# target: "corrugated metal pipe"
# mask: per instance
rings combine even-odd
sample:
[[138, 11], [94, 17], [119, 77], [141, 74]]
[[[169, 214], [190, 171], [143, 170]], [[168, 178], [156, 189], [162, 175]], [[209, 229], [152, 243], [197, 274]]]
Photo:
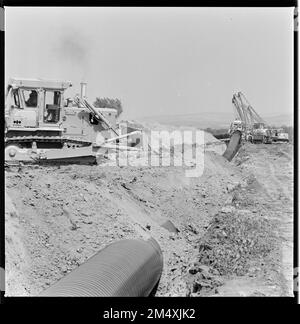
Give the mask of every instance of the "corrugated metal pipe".
[[84, 263], [44, 291], [38, 296], [56, 296], [79, 297], [96, 297], [107, 296], [111, 297], [118, 296], [150, 296], [157, 287], [162, 272], [163, 264], [163, 256], [159, 244], [152, 238], [146, 241], [139, 239], [130, 239], [118, 241], [108, 245]]
[[240, 146], [241, 140], [242, 135], [240, 131], [237, 131], [233, 133], [231, 137], [228, 145], [225, 152], [224, 151], [223, 155], [228, 161], [231, 161], [238, 151]]

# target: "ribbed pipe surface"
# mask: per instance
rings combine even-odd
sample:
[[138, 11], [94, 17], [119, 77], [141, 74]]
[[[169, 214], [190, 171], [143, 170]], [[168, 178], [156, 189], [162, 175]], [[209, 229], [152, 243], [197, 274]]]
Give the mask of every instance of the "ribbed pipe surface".
[[64, 296], [77, 297], [126, 296], [148, 296], [158, 282], [160, 278], [163, 266], [163, 258], [161, 250], [157, 242], [153, 239], [146, 241], [135, 239], [123, 240], [110, 244], [100, 251], [77, 268], [40, 294], [40, 296]]
[[230, 141], [227, 147], [225, 153], [224, 151], [223, 155], [228, 161], [231, 161], [238, 151], [240, 146], [241, 138], [242, 134], [238, 131], [237, 131], [233, 133], [230, 139]]

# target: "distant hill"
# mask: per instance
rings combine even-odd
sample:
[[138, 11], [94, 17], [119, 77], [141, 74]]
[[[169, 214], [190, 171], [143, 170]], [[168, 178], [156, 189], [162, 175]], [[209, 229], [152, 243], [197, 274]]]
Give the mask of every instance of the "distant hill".
[[268, 124], [276, 126], [280, 126], [284, 125], [289, 126], [293, 126], [293, 115], [289, 114], [281, 114], [283, 115], [272, 116], [268, 116], [264, 117], [264, 118]]
[[176, 126], [188, 126], [200, 128], [204, 128], [211, 127], [211, 128], [228, 127], [233, 118], [233, 114], [226, 113], [222, 113], [206, 112], [207, 113], [195, 114], [191, 114], [169, 115], [164, 115], [144, 117], [138, 119], [148, 122], [156, 122]]
[[[203, 129], [208, 128], [212, 128], [216, 129], [221, 128], [228, 128], [234, 117], [233, 113], [204, 112], [206, 113], [192, 114], [168, 115], [162, 115], [139, 118], [139, 120], [147, 122], [158, 122], [158, 123], [176, 126], [189, 126]], [[281, 114], [283, 115], [267, 116], [262, 116], [268, 124], [276, 126], [283, 126], [281, 125], [292, 126], [293, 124], [293, 116], [290, 114]]]

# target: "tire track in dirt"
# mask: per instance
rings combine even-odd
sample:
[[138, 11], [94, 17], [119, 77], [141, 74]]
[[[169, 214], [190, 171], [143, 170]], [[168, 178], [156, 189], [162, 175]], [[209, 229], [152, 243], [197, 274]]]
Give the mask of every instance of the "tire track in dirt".
[[266, 190], [265, 202], [268, 219], [275, 220], [277, 225], [274, 230], [277, 234], [278, 240], [278, 247], [280, 263], [279, 280], [281, 295], [288, 296], [293, 296], [293, 177], [292, 166], [293, 160], [292, 156], [293, 152], [292, 147], [286, 145], [282, 146], [278, 145], [260, 145], [255, 147], [251, 146], [246, 147], [251, 153], [251, 159], [244, 163], [243, 167], [251, 171], [255, 176], [258, 181]]

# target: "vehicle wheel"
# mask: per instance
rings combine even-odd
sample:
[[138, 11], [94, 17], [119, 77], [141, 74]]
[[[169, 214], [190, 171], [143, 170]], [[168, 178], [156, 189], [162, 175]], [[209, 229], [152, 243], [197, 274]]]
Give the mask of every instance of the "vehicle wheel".
[[13, 160], [18, 152], [20, 148], [18, 145], [9, 145], [5, 147], [5, 160]]

